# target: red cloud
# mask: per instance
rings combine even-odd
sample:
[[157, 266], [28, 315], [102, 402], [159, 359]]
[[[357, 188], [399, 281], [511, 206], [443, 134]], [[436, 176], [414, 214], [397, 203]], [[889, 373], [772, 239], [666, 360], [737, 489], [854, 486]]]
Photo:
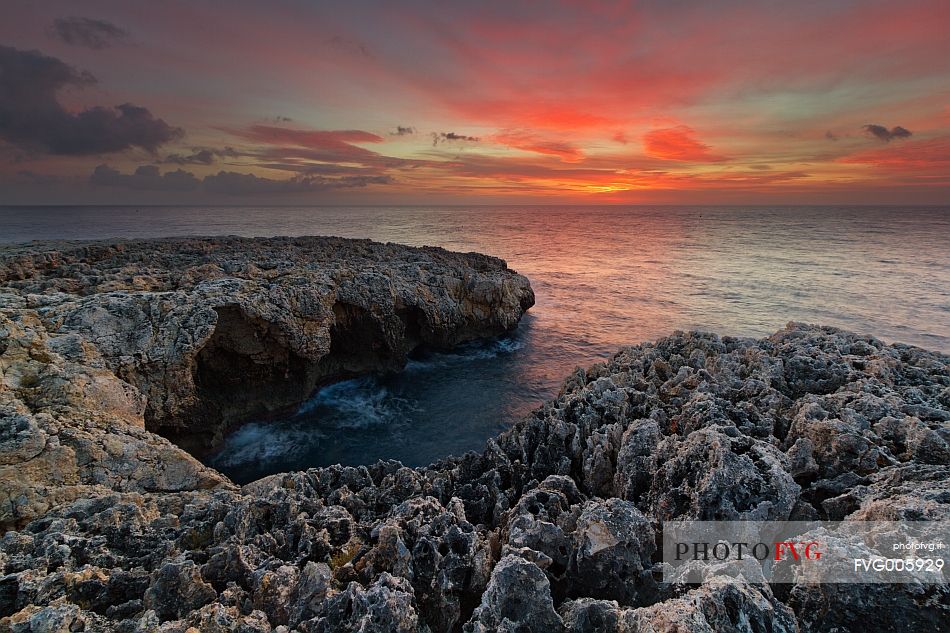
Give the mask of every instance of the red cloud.
[[710, 147], [696, 139], [694, 130], [684, 125], [675, 127], [655, 130], [646, 133], [643, 138], [644, 150], [648, 156], [661, 159], [691, 162], [716, 162], [724, 160], [724, 158], [710, 153]]
[[491, 141], [513, 148], [543, 154], [556, 156], [567, 162], [575, 162], [583, 159], [584, 155], [580, 148], [567, 142], [543, 139], [529, 132], [510, 130], [506, 130], [489, 137]]
[[475, 121], [486, 122], [490, 121], [500, 126], [529, 128], [575, 132], [579, 130], [588, 130], [616, 124], [613, 118], [591, 112], [584, 108], [576, 106], [566, 100], [542, 100], [519, 96], [518, 98], [489, 100], [477, 98], [452, 100], [449, 104], [454, 110]]
[[265, 146], [260, 148], [244, 150], [243, 155], [265, 159], [270, 162], [285, 161], [297, 167], [311, 163], [353, 163], [383, 167], [404, 165], [407, 160], [391, 158], [353, 143], [382, 143], [385, 139], [375, 134], [359, 130], [340, 130], [334, 131], [297, 129], [264, 125], [254, 125], [247, 128], [229, 129], [222, 129], [239, 138]]

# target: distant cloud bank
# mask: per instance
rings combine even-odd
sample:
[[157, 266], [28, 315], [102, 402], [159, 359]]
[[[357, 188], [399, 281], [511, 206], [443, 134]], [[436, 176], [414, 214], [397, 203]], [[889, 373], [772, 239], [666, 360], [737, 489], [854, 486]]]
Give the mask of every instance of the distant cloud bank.
[[387, 184], [393, 181], [389, 176], [379, 175], [328, 177], [312, 174], [305, 174], [286, 179], [274, 179], [230, 171], [221, 171], [200, 179], [190, 172], [179, 169], [162, 174], [156, 165], [140, 165], [134, 172], [127, 174], [105, 164], [99, 164], [88, 179], [91, 185], [103, 187], [117, 187], [142, 191], [171, 191], [175, 192], [203, 190], [208, 192], [230, 195], [276, 194], [310, 192], [338, 189], [359, 188], [374, 184]]

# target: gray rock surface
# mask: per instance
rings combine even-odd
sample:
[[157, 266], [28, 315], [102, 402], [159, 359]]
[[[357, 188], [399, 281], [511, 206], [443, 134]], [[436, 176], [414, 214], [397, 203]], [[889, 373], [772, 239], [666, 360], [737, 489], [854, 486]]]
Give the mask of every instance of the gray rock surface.
[[[412, 470], [392, 461], [359, 467], [329, 467], [268, 477], [238, 489], [150, 431], [146, 411], [161, 382], [136, 383], [121, 371], [143, 360], [117, 361], [104, 340], [90, 341], [70, 317], [89, 296], [43, 267], [55, 257], [36, 256], [20, 266], [19, 287], [4, 293], [2, 465], [7, 504], [26, 514], [0, 538], [0, 631], [509, 631], [770, 631], [938, 630], [950, 620], [950, 588], [944, 585], [909, 585], [898, 591], [858, 585], [663, 585], [654, 578], [658, 521], [679, 518], [757, 518], [950, 519], [950, 357], [833, 329], [795, 324], [761, 341], [687, 332], [619, 351], [611, 360], [568, 376], [558, 397], [475, 452]], [[8, 493], [22, 477], [58, 477], [33, 497]], [[151, 286], [144, 293], [180, 292]]]
[[420, 344], [444, 348], [470, 339], [497, 335], [514, 327], [535, 299], [527, 279], [507, 269], [504, 261], [484, 255], [335, 238], [250, 238], [224, 237], [38, 244], [0, 249], [0, 287], [7, 286], [1, 305], [31, 309], [50, 333], [69, 335], [95, 347], [108, 369], [142, 393], [147, 427], [195, 447], [212, 446], [232, 422], [301, 402], [318, 384], [373, 370], [401, 369], [409, 352]]
[[474, 338], [500, 334], [514, 327], [535, 300], [528, 281], [494, 257], [365, 241], [313, 237], [255, 239], [224, 237], [101, 242], [46, 243], [0, 247], [0, 416], [0, 526], [18, 524], [68, 500], [95, 495], [89, 488], [147, 492], [203, 489], [230, 485], [226, 478], [200, 464], [178, 446], [198, 453], [215, 445], [231, 424], [302, 402], [322, 383], [374, 370], [400, 369], [416, 346], [446, 347]]

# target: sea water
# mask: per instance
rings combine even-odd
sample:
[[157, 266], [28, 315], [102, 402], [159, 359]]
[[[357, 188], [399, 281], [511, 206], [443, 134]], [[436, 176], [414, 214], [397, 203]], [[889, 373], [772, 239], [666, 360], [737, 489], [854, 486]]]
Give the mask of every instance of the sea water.
[[210, 462], [240, 483], [274, 472], [338, 463], [359, 464], [390, 458], [415, 466], [484, 446], [484, 442], [557, 393], [561, 382], [573, 368], [606, 359], [621, 346], [652, 340], [678, 330], [705, 329], [726, 335], [762, 337], [794, 320], [835, 326], [950, 353], [950, 207], [613, 207], [500, 206], [489, 207], [0, 207], [0, 241], [187, 235], [333, 235], [482, 252], [501, 257], [531, 280], [538, 301], [511, 336], [414, 357], [401, 374], [362, 377], [323, 388], [291, 415], [276, 421], [252, 421], [236, 430]]

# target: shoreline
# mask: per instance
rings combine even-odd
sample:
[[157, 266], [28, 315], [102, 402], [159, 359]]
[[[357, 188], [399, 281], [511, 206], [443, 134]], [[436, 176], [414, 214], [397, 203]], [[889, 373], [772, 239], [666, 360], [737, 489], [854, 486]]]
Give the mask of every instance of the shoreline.
[[[46, 254], [39, 259], [81, 271], [78, 277], [44, 272], [36, 279], [20, 261], [5, 278], [25, 287], [2, 292], [3, 434], [5, 513], [17, 507], [0, 542], [0, 627], [54, 620], [101, 631], [209, 629], [214, 621], [249, 630], [349, 630], [370, 626], [400, 631], [491, 631], [504, 624], [549, 632], [630, 626], [738, 626], [740, 622], [767, 622], [773, 631], [847, 625], [856, 610], [893, 625], [927, 627], [943, 621], [950, 601], [948, 584], [930, 586], [925, 606], [912, 588], [848, 585], [834, 593], [802, 582], [780, 592], [765, 585], [668, 586], [653, 579], [659, 524], [672, 519], [740, 520], [950, 518], [950, 356], [829, 328], [796, 324], [760, 340], [687, 331], [621, 350], [608, 360], [567, 376], [557, 397], [474, 452], [411, 469], [391, 461], [356, 467], [334, 466], [268, 476], [239, 488], [148, 429], [146, 399], [156, 395], [119, 378], [135, 364], [117, 363], [103, 333], [136, 294], [166, 306], [169, 295], [187, 300], [186, 275], [89, 274], [88, 263]], [[492, 294], [494, 288], [531, 288], [497, 259], [385, 245], [385, 256], [433, 254], [439, 266], [460, 265], [493, 281], [451, 287], [509, 301], [502, 313], [491, 313], [497, 328], [522, 316], [526, 294]], [[123, 271], [123, 256], [108, 250], [97, 266]], [[146, 287], [124, 291], [109, 286], [117, 275]], [[170, 310], [142, 314], [176, 315], [174, 323], [195, 323]], [[836, 621], [815, 622], [816, 612], [835, 614]], [[137, 264], [157, 266], [152, 251]], [[155, 329], [181, 338], [181, 329]], [[210, 282], [228, 287], [224, 276]]]

